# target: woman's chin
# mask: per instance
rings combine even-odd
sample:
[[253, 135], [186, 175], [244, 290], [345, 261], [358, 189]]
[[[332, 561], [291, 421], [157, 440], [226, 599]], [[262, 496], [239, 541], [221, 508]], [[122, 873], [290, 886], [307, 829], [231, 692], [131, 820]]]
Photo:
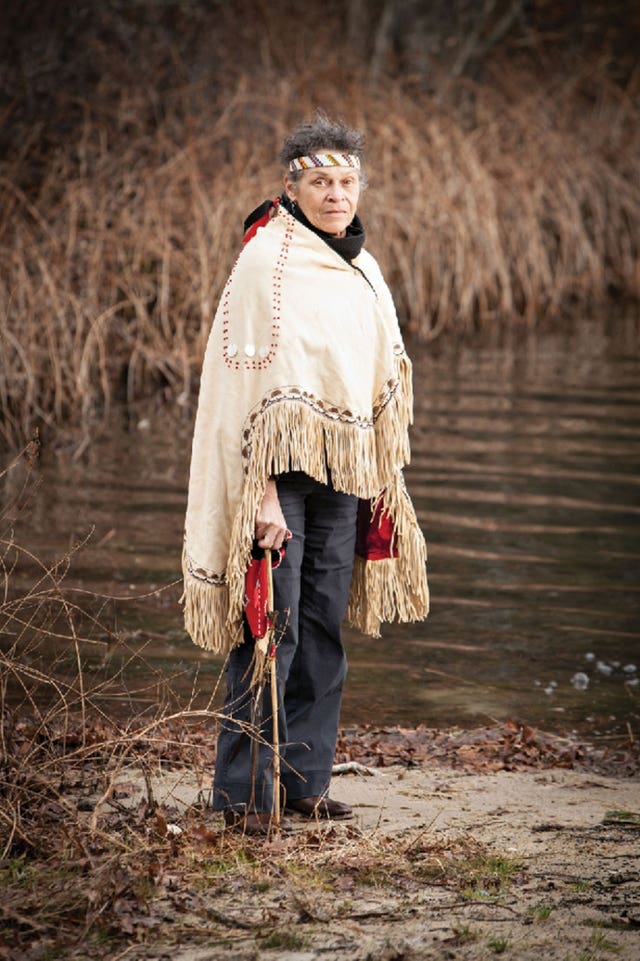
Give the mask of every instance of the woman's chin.
[[330, 218], [320, 227], [323, 231], [332, 235], [335, 237], [344, 237], [346, 234], [346, 224], [342, 221], [335, 222], [337, 221]]

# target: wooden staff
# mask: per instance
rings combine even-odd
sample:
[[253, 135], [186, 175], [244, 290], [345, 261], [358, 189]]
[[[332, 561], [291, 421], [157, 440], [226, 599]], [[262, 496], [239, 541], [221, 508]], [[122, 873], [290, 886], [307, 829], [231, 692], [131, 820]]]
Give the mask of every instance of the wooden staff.
[[266, 549], [267, 571], [268, 637], [268, 653], [271, 693], [272, 719], [273, 771], [273, 818], [276, 826], [280, 826], [280, 766], [279, 743], [278, 700], [276, 661], [276, 648], [273, 577], [271, 557], [272, 549]]

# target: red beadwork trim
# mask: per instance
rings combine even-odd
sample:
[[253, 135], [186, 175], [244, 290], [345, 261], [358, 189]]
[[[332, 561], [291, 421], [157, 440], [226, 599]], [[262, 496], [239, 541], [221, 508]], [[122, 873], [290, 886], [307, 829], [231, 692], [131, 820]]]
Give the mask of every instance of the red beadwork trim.
[[[238, 262], [235, 263], [222, 295], [222, 344], [224, 360], [228, 367], [235, 370], [263, 370], [270, 366], [278, 346], [281, 321], [283, 277], [295, 226], [295, 219], [287, 214], [279, 211], [278, 215], [285, 215], [285, 235], [275, 265], [272, 282], [271, 305], [271, 327], [269, 337], [269, 351], [267, 355], [258, 359], [244, 360], [240, 357], [240, 352], [243, 348], [243, 344], [237, 344], [238, 353], [230, 358], [228, 351], [230, 340], [229, 323], [230, 325], [229, 306], [231, 288]], [[258, 349], [264, 345], [256, 345]]]

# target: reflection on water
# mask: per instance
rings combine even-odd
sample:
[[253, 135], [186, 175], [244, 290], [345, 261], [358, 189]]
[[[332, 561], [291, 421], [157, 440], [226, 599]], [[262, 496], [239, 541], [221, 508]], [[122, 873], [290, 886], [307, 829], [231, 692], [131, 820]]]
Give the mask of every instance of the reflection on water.
[[[386, 627], [383, 639], [371, 640], [347, 631], [350, 671], [343, 711], [343, 723], [478, 724], [511, 716], [556, 730], [623, 732], [628, 724], [638, 733], [640, 647], [638, 561], [640, 557], [640, 366], [634, 322], [621, 323], [610, 333], [602, 322], [584, 322], [577, 334], [517, 335], [511, 343], [478, 343], [412, 348], [416, 390], [413, 460], [406, 478], [428, 541], [432, 612], [425, 624]], [[178, 579], [191, 423], [161, 412], [113, 431], [90, 447], [80, 463], [46, 452], [42, 466], [43, 484], [23, 534], [42, 556], [55, 556], [95, 525], [90, 544], [75, 558], [67, 583], [118, 595], [141, 594]], [[98, 613], [126, 636], [146, 645], [146, 658], [186, 688], [208, 689], [214, 685], [221, 663], [193, 647], [182, 632], [176, 585], [157, 595], [134, 601], [105, 602]]]

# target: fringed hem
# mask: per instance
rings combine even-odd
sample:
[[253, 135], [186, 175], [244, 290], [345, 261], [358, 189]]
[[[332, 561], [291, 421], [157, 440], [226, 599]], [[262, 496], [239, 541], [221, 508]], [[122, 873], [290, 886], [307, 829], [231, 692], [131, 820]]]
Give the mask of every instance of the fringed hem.
[[334, 487], [361, 497], [370, 497], [372, 490], [379, 490], [388, 483], [395, 468], [408, 464], [410, 456], [408, 428], [412, 420], [411, 363], [405, 353], [396, 358], [396, 375], [387, 381], [376, 402], [372, 420], [364, 420], [350, 411], [334, 408], [296, 387], [278, 389], [266, 395], [248, 417], [243, 434], [243, 467], [246, 484], [264, 475], [277, 474], [292, 470], [300, 470], [326, 483], [328, 466]]
[[241, 500], [231, 531], [224, 584], [213, 584], [194, 576], [183, 558], [185, 628], [198, 646], [216, 653], [226, 653], [244, 640], [242, 622], [246, 571], [250, 562], [256, 516], [269, 476], [299, 469], [323, 484], [328, 481], [328, 467], [334, 488], [362, 498], [376, 500], [381, 494], [392, 519], [399, 546], [399, 558], [366, 563], [357, 557], [347, 620], [368, 634], [378, 635], [381, 621], [413, 621], [423, 619], [428, 611], [428, 591], [426, 581], [426, 548], [400, 471], [409, 460], [408, 427], [412, 419], [411, 363], [405, 352], [396, 355], [396, 381], [388, 381], [386, 390], [375, 409], [375, 422], [367, 426], [350, 422], [329, 407], [318, 412], [302, 395], [281, 392], [251, 414], [244, 436], [244, 481]]
[[227, 584], [213, 585], [198, 579], [188, 572], [185, 555], [183, 554], [184, 591], [181, 600], [183, 604], [185, 628], [196, 645], [212, 653], [226, 655], [234, 647], [240, 644], [243, 639], [242, 617], [230, 623], [229, 592]]
[[403, 421], [408, 425], [413, 424], [413, 406], [414, 402], [412, 376], [412, 363], [402, 347], [401, 352], [397, 354], [397, 368], [400, 385], [400, 395], [402, 399], [402, 410], [401, 414]]
[[379, 560], [368, 560], [356, 555], [346, 618], [347, 623], [371, 636], [380, 636], [380, 627], [383, 622], [411, 622], [423, 620], [429, 612], [429, 595], [426, 570], [426, 545], [407, 493], [402, 487], [403, 496], [400, 504], [393, 504], [393, 498], [387, 499], [385, 491], [385, 502], [393, 517], [397, 535], [398, 557]]
[[[230, 617], [241, 612], [244, 595], [245, 574], [250, 561], [256, 515], [269, 477], [293, 470], [301, 471], [325, 484], [330, 470], [332, 485], [338, 490], [364, 498], [377, 497], [382, 489], [397, 488], [401, 467], [410, 460], [408, 429], [412, 414], [411, 362], [404, 352], [397, 359], [397, 379], [377, 408], [377, 416], [372, 426], [364, 427], [339, 419], [330, 408], [321, 413], [305, 401], [282, 392], [282, 399], [276, 398], [249, 419], [250, 426], [245, 433], [246, 462], [242, 501], [232, 528], [226, 574], [229, 590]], [[406, 514], [395, 496], [396, 503], [388, 503], [399, 536], [403, 533], [404, 521], [398, 521]], [[403, 486], [401, 486], [410, 510], [414, 514]]]
[[426, 576], [422, 585], [416, 584], [412, 587], [403, 582], [396, 559], [368, 561], [356, 555], [346, 619], [347, 624], [367, 635], [379, 638], [381, 624], [396, 621], [404, 623], [424, 620], [429, 611], [429, 598]]

